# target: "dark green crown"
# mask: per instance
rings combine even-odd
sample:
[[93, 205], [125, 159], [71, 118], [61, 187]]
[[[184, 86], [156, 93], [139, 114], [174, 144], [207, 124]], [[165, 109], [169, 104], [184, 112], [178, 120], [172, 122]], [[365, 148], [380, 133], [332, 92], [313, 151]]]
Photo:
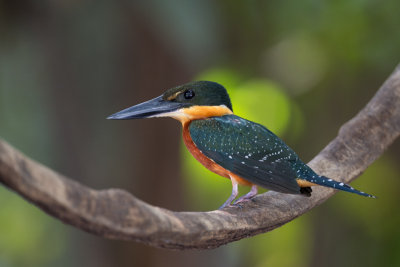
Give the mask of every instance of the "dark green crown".
[[169, 101], [181, 103], [190, 106], [194, 105], [211, 106], [215, 106], [224, 105], [233, 111], [230, 99], [228, 94], [225, 88], [221, 85], [217, 83], [208, 81], [195, 81], [176, 87], [170, 89], [165, 92], [162, 97], [164, 100]]

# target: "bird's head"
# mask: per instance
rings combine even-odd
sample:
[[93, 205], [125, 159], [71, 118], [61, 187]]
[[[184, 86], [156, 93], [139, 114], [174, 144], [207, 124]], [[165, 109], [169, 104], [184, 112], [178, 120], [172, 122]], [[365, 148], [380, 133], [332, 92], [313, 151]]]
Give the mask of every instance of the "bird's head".
[[218, 83], [207, 81], [195, 81], [176, 87], [169, 89], [160, 96], [150, 100], [125, 109], [108, 117], [108, 119], [133, 119], [159, 117], [171, 117], [181, 121], [183, 123], [196, 119], [232, 114], [232, 105], [228, 94], [225, 88]]

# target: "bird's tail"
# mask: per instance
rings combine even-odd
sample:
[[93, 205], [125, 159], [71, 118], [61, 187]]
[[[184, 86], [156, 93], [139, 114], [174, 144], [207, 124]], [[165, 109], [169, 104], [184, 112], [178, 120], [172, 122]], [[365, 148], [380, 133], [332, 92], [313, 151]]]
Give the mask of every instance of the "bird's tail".
[[372, 198], [376, 198], [376, 197], [367, 193], [358, 190], [345, 183], [336, 181], [327, 177], [323, 176], [316, 175], [310, 179], [307, 179], [308, 181], [319, 185], [336, 189], [348, 192], [357, 194], [363, 196]]

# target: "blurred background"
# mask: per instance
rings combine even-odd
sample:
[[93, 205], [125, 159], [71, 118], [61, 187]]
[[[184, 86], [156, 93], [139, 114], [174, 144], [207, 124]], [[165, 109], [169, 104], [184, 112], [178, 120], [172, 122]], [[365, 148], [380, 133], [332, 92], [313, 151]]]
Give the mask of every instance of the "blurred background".
[[[400, 2], [396, 0], [376, 1], [362, 0], [314, 1], [242, 1], [236, 0], [172, 1], [150, 0], [145, 1], [67, 0], [52, 1], [16, 0], [0, 0], [0, 136], [32, 158], [84, 184], [97, 189], [122, 188], [151, 204], [178, 211], [187, 210], [198, 211], [217, 209], [231, 193], [231, 183], [203, 169], [186, 151], [182, 143], [179, 123], [169, 119], [126, 121], [106, 121], [105, 117], [124, 108], [159, 95], [166, 89], [193, 80], [203, 79], [215, 81], [225, 85], [232, 97], [234, 111], [239, 115], [263, 124], [278, 134], [307, 162], [335, 137], [340, 126], [355, 115], [368, 101], [400, 61]], [[208, 251], [171, 251], [153, 248], [142, 244], [102, 239], [73, 228], [50, 217], [12, 192], [0, 185], [0, 267], [73, 266], [238, 266], [400, 266], [400, 215], [398, 211], [400, 180], [400, 145], [398, 141], [359, 178], [351, 184], [380, 198], [373, 200], [340, 192], [315, 210], [276, 230]]]

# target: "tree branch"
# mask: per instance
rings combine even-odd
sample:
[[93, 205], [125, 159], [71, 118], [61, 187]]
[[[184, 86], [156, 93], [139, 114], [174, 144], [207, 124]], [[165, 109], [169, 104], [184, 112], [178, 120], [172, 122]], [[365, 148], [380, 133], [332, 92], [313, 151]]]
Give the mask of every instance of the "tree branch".
[[[26, 157], [6, 143], [0, 140], [0, 182], [16, 192], [51, 215], [75, 227], [106, 238], [140, 241], [153, 246], [178, 249], [204, 248], [213, 248], [236, 240], [272, 230], [292, 220], [325, 201], [334, 194], [334, 190], [320, 187], [315, 188], [312, 197], [308, 198], [300, 196], [268, 192], [258, 196], [251, 201], [243, 203], [242, 208], [228, 207], [222, 211], [200, 212], [175, 212], [152, 206], [136, 198], [127, 192], [120, 189], [94, 190], [71, 180]], [[400, 132], [400, 64], [365, 108], [351, 120], [342, 126], [337, 137], [310, 162], [310, 166], [319, 173], [340, 181], [349, 182], [362, 173], [396, 139]]]

